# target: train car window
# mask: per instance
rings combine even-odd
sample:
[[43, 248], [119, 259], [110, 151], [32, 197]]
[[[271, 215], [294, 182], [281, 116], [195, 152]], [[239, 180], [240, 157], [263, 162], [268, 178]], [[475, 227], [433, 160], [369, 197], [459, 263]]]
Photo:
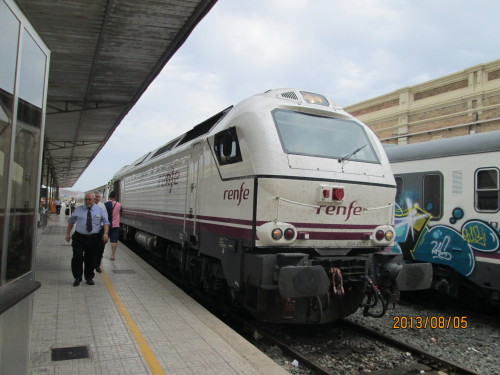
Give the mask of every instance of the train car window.
[[148, 153], [142, 157], [137, 160], [134, 165], [137, 166], [141, 164], [151, 153], [150, 151], [149, 153]]
[[[163, 146], [156, 151], [152, 157], [153, 158], [160, 155], [165, 153], [173, 148], [179, 140], [179, 138], [176, 138], [176, 139], [168, 143], [167, 145]], [[142, 163], [142, 162], [144, 159], [140, 162]], [[136, 165], [138, 165], [137, 163]]]
[[395, 176], [396, 180], [397, 188], [396, 203], [404, 210], [408, 209], [412, 209], [416, 206], [423, 208], [422, 199], [422, 187], [423, 173], [406, 173]]
[[216, 134], [214, 138], [214, 150], [220, 165], [230, 164], [243, 161], [242, 160], [237, 134], [235, 127], [232, 127], [227, 129]]
[[361, 124], [355, 121], [347, 119], [321, 116], [296, 112], [282, 109], [276, 109], [271, 112], [285, 153], [300, 155], [379, 164], [379, 159], [369, 138]]
[[231, 106], [208, 119], [197, 125], [192, 129], [188, 131], [179, 143], [179, 146], [200, 136], [209, 132], [221, 119], [225, 117], [230, 110], [231, 110], [232, 106]]
[[484, 168], [476, 171], [475, 180], [475, 206], [478, 211], [497, 212], [499, 209], [499, 171], [495, 168]]
[[397, 176], [399, 177], [395, 177], [396, 185], [397, 189], [396, 194], [396, 203], [400, 204], [399, 203], [401, 199], [402, 193], [404, 189], [404, 181], [403, 177]]
[[439, 174], [426, 174], [423, 179], [423, 209], [432, 215], [432, 220], [439, 220], [442, 216], [442, 176]]

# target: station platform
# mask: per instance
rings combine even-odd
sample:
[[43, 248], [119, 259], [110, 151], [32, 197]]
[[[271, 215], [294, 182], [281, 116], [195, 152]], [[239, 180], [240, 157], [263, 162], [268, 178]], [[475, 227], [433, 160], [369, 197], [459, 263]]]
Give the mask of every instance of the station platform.
[[72, 256], [72, 246], [65, 241], [66, 216], [52, 214], [46, 228], [39, 230], [35, 269], [35, 279], [41, 282], [41, 288], [35, 292], [32, 323], [30, 357], [30, 374], [35, 375], [94, 375], [160, 375], [215, 374], [219, 375], [248, 374], [284, 375], [289, 373], [223, 323], [125, 246], [119, 242], [115, 261], [110, 261], [111, 245], [107, 243], [102, 266], [103, 272], [94, 276], [95, 285], [91, 286], [83, 282], [74, 288], [70, 264]]

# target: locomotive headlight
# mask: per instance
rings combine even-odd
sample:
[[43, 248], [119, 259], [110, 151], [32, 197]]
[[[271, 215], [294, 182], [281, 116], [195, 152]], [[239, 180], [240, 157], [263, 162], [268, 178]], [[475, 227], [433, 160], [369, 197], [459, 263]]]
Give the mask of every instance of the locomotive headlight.
[[277, 241], [281, 239], [283, 236], [283, 231], [279, 228], [274, 228], [271, 235], [273, 239]]
[[380, 226], [376, 228], [375, 227], [375, 232], [373, 234], [373, 240], [384, 243], [389, 243], [394, 240], [395, 234], [393, 227], [389, 225], [383, 225], [385, 226]]
[[286, 240], [290, 240], [294, 239], [295, 235], [295, 233], [294, 229], [290, 228], [287, 228], [284, 232], [284, 236]]
[[272, 222], [267, 222], [257, 227], [257, 233], [258, 246], [291, 246], [297, 238], [297, 230], [292, 224], [288, 223], [275, 221], [270, 221]]
[[314, 93], [304, 91], [300, 91], [301, 94], [303, 98], [306, 102], [310, 104], [314, 104], [326, 106], [329, 106], [329, 103], [327, 99], [322, 95]]

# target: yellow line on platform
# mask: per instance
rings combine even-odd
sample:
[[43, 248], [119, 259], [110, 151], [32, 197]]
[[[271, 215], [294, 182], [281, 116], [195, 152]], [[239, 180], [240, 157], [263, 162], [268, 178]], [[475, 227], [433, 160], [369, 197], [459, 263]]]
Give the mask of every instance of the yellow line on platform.
[[117, 308], [127, 323], [129, 330], [133, 335], [137, 343], [150, 370], [153, 375], [165, 375], [165, 374], [155, 355], [151, 349], [148, 343], [143, 336], [132, 317], [123, 303], [108, 276], [103, 271], [101, 275], [108, 290]]

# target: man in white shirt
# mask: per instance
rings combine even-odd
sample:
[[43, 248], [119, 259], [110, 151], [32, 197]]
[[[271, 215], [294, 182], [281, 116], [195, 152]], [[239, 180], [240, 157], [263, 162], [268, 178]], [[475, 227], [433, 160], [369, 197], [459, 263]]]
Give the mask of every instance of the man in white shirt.
[[[79, 286], [84, 276], [88, 285], [94, 285], [94, 275], [96, 252], [100, 242], [107, 242], [110, 224], [107, 217], [107, 212], [100, 207], [94, 204], [95, 197], [94, 193], [87, 193], [84, 200], [85, 204], [77, 207], [68, 220], [65, 240], [69, 243], [72, 239], [73, 256], [71, 263], [72, 272], [75, 279], [73, 286]], [[71, 236], [71, 232], [76, 223], [75, 232]]]

